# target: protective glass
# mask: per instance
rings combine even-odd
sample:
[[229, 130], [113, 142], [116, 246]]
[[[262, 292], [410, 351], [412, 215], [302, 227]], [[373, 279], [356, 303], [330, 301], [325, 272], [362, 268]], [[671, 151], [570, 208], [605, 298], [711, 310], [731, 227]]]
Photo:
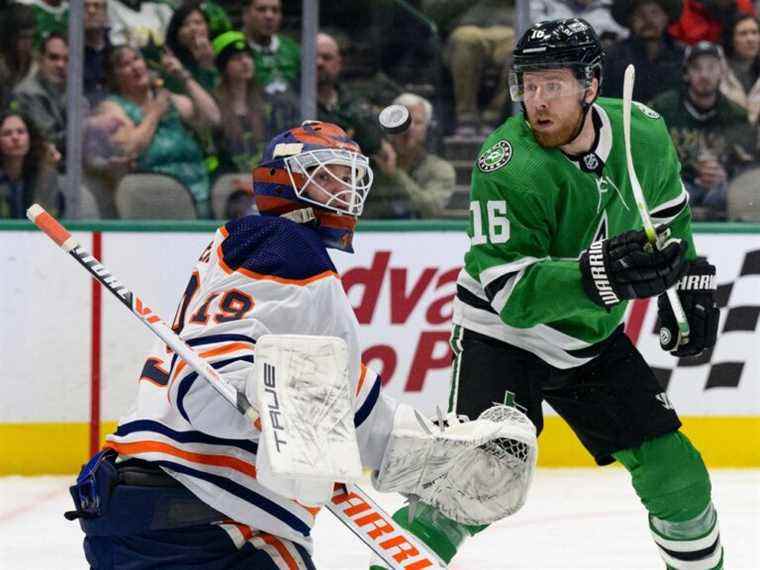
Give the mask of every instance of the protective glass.
[[548, 67], [543, 68], [539, 66], [517, 72], [509, 72], [509, 85], [510, 95], [513, 101], [526, 101], [535, 98], [541, 98], [541, 100], [549, 100], [571, 96], [578, 96], [591, 86], [591, 80], [580, 80], [571, 74], [563, 74], [555, 67]]
[[[351, 151], [339, 149], [321, 149], [302, 153], [283, 159], [291, 181], [299, 199], [344, 214], [359, 216], [363, 209], [364, 202], [373, 182], [373, 172], [369, 164], [369, 159], [364, 155]], [[297, 184], [293, 175], [295, 173], [302, 175], [305, 180], [301, 185]], [[331, 165], [345, 167], [337, 174], [327, 166]], [[327, 177], [321, 176], [321, 173], [326, 173]], [[324, 179], [321, 184], [318, 178]]]

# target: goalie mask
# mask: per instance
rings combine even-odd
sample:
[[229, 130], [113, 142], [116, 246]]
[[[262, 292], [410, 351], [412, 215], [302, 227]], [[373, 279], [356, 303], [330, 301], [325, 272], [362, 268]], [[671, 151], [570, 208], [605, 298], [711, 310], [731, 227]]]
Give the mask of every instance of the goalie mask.
[[352, 239], [357, 219], [363, 209], [364, 202], [372, 184], [373, 174], [367, 157], [361, 153], [359, 146], [338, 125], [316, 121], [306, 121], [300, 126], [277, 135], [266, 148], [260, 164], [253, 172], [253, 187], [257, 208], [261, 214], [286, 217], [300, 223], [312, 223], [327, 247], [353, 252]]

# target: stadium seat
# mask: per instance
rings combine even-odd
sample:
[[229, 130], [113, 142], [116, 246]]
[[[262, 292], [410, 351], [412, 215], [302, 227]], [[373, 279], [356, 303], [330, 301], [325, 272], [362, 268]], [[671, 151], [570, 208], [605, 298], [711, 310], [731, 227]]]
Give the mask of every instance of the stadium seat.
[[117, 185], [115, 200], [119, 217], [123, 219], [160, 219], [183, 220], [197, 219], [197, 214], [193, 198], [189, 189], [177, 179], [168, 175], [152, 173], [131, 173], [124, 176]]
[[760, 183], [757, 182], [760, 178], [760, 168], [753, 168], [742, 173], [730, 182], [727, 191], [727, 216], [729, 221], [760, 222]]
[[215, 219], [227, 219], [226, 213], [229, 198], [237, 191], [251, 191], [251, 173], [233, 173], [222, 175], [213, 183], [211, 191], [212, 210]]

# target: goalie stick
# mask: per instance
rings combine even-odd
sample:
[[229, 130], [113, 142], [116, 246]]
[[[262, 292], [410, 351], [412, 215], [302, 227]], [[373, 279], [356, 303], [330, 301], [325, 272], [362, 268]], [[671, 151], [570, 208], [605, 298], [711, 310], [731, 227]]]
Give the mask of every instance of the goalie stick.
[[[633, 89], [635, 81], [635, 65], [629, 64], [625, 70], [623, 90], [623, 114], [624, 142], [626, 158], [626, 164], [635, 200], [643, 225], [644, 230], [652, 246], [657, 247], [657, 234], [649, 213], [644, 194], [634, 168], [631, 149], [631, 118]], [[679, 330], [677, 346], [687, 343], [690, 331], [688, 322], [676, 290], [675, 285], [666, 291]]]
[[[260, 429], [259, 415], [247, 398], [228, 382], [203, 358], [188, 345], [157, 315], [136, 295], [122, 284], [95, 258], [76, 241], [68, 230], [38, 204], [33, 204], [27, 211], [27, 216], [40, 230], [84, 267], [95, 279], [121, 301], [127, 308], [207, 382], [228, 402]], [[431, 551], [413, 535], [400, 526], [359, 487], [336, 484], [332, 499], [326, 506], [350, 531], [358, 537], [393, 570], [444, 570], [447, 566]]]

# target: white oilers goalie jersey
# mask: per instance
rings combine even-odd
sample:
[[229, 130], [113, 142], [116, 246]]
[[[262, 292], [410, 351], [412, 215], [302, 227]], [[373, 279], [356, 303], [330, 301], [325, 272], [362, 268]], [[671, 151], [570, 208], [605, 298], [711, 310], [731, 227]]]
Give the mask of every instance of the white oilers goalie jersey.
[[[346, 341], [349, 351], [349, 372], [355, 386], [355, 422], [363, 466], [378, 469], [392, 424], [396, 403], [380, 394], [380, 377], [361, 364], [357, 321], [334, 267], [318, 235], [310, 229], [281, 218], [249, 216], [221, 227], [196, 264], [176, 313], [173, 328], [241, 392], [255, 356], [256, 339], [263, 334], [299, 334], [339, 336]], [[137, 401], [129, 414], [120, 420], [117, 432], [107, 437], [106, 445], [116, 450], [121, 457], [133, 457], [157, 463], [203, 501], [236, 522], [311, 547], [310, 533], [317, 510], [281, 497], [257, 483], [255, 464], [259, 432], [180, 359], [159, 342], [148, 356], [140, 377]]]

